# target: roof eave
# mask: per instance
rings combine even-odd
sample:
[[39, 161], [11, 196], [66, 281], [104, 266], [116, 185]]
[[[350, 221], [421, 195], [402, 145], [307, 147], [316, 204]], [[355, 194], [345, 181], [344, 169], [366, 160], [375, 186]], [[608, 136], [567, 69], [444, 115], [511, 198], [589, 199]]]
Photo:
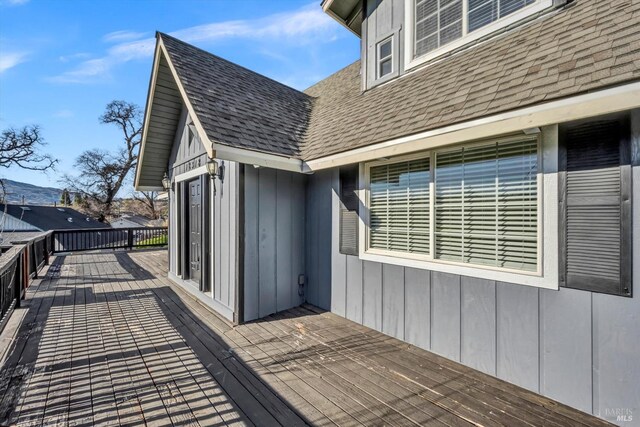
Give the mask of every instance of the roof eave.
[[[360, 0], [323, 0], [321, 6], [323, 10], [327, 14], [358, 37], [361, 38], [361, 28], [363, 20], [363, 13]], [[350, 1], [354, 5], [347, 8], [348, 13], [338, 12], [337, 4], [342, 4], [346, 1]]]

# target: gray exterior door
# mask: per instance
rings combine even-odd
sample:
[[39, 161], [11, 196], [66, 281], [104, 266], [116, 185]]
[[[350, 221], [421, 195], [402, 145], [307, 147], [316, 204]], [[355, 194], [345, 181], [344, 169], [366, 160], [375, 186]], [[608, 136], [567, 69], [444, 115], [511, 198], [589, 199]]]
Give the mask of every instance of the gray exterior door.
[[202, 191], [200, 178], [188, 183], [189, 193], [188, 217], [189, 221], [189, 231], [188, 235], [189, 243], [189, 278], [196, 283], [200, 283], [202, 274], [201, 271], [202, 265], [201, 261], [202, 257]]

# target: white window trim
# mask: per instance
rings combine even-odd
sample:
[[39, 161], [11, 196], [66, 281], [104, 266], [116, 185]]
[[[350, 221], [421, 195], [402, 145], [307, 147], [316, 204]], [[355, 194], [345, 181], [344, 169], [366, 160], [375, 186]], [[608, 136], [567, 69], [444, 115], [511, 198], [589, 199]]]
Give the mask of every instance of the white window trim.
[[[394, 36], [393, 34], [388, 37], [384, 39], [376, 44], [376, 79], [380, 79], [388, 77], [392, 75], [396, 69], [396, 65], [394, 59], [395, 50], [394, 45]], [[380, 70], [380, 66], [383, 60], [389, 60], [391, 63], [391, 71], [385, 75], [381, 75]], [[390, 55], [389, 55], [381, 59], [380, 53], [381, 45], [387, 42], [390, 42], [391, 50]]]
[[[368, 233], [369, 215], [367, 207], [359, 216], [359, 258], [363, 260], [403, 266], [511, 283], [557, 290], [559, 277], [558, 255], [558, 164], [557, 160], [558, 150], [557, 125], [544, 127], [539, 138], [538, 172], [537, 177], [539, 195], [538, 204], [538, 272], [531, 272], [433, 259], [434, 237], [433, 229], [435, 221], [434, 210], [435, 184], [432, 178], [430, 184], [431, 213], [430, 218], [430, 232], [431, 238], [429, 255], [411, 254], [375, 249], [368, 249]], [[358, 193], [362, 206], [369, 207], [369, 170], [371, 166], [429, 156], [431, 159], [440, 149], [430, 152], [423, 152], [365, 163], [360, 163], [359, 171], [361, 187]], [[489, 142], [504, 142], [516, 139], [522, 140], [522, 136], [503, 138], [495, 138], [476, 142], [483, 145]], [[432, 166], [429, 171], [433, 179], [434, 171]], [[476, 144], [472, 142], [464, 145]]]
[[[534, 3], [489, 24], [435, 50], [414, 59], [415, 47], [415, 42], [414, 38], [415, 30], [415, 0], [405, 0], [405, 23], [404, 27], [406, 32], [404, 40], [405, 44], [405, 54], [404, 58], [405, 66], [405, 70], [415, 67], [453, 50], [457, 49], [471, 42], [475, 41], [501, 29], [509, 26], [529, 16], [540, 12], [552, 6], [554, 0], [538, 0]], [[467, 27], [467, 0], [463, 0], [463, 29]]]

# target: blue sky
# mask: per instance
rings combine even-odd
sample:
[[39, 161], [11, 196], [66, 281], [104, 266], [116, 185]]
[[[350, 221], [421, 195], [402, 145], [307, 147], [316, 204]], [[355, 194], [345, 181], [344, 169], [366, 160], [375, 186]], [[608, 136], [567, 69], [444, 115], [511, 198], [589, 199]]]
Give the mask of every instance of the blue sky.
[[151, 69], [155, 30], [162, 31], [298, 89], [303, 89], [358, 59], [360, 40], [323, 13], [317, 0], [114, 0], [0, 0], [0, 129], [31, 124], [41, 125], [47, 144], [46, 150], [60, 160], [57, 171], [46, 174], [13, 168], [0, 170], [0, 177], [46, 186], [62, 186], [57, 182], [63, 173], [73, 173], [74, 158], [84, 150], [94, 148], [116, 149], [122, 137], [115, 128], [100, 124], [98, 118], [110, 100], [119, 99], [133, 102], [144, 108]]

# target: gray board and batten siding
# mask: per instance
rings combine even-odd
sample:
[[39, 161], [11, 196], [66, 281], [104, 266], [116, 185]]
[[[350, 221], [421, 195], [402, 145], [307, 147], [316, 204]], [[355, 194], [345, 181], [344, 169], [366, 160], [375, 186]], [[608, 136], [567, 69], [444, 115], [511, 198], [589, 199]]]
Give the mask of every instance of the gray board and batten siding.
[[[319, 238], [331, 228], [331, 243], [321, 240], [314, 246], [309, 246], [308, 266], [309, 288], [306, 301], [326, 308], [326, 288], [330, 282], [330, 309], [334, 313], [356, 322], [587, 412], [615, 421], [614, 411], [640, 414], [640, 365], [637, 359], [640, 349], [640, 298], [636, 294], [631, 298], [566, 288], [551, 290], [363, 260], [339, 252], [340, 178], [339, 168], [309, 176], [307, 206], [316, 206], [307, 218], [307, 239]], [[640, 289], [640, 188], [640, 159], [634, 158], [632, 171], [633, 187], [633, 283], [636, 290]], [[634, 156], [640, 157], [640, 111], [632, 114], [632, 139]], [[640, 417], [633, 417], [633, 421], [624, 425], [640, 425]], [[329, 269], [330, 278], [318, 277], [318, 271], [326, 274]]]
[[[304, 284], [299, 285], [299, 277], [305, 275], [305, 192], [306, 176], [302, 174], [268, 168], [256, 168], [251, 165], [244, 165], [243, 185], [244, 189], [244, 200], [243, 204], [244, 216], [244, 267], [243, 290], [244, 304], [243, 321], [249, 321], [297, 306], [304, 302], [306, 290]], [[314, 245], [314, 240], [306, 240]]]
[[[238, 203], [239, 165], [235, 162], [225, 161], [225, 175], [222, 184], [218, 178], [214, 182], [204, 170], [207, 159], [206, 150], [195, 132], [189, 133], [190, 119], [184, 107], [169, 162], [170, 178], [179, 180], [174, 185], [170, 197], [170, 242], [169, 246], [170, 268], [170, 276], [176, 281], [184, 286], [204, 303], [210, 306], [229, 320], [233, 322], [236, 311], [236, 291], [238, 280], [237, 260], [238, 256], [238, 236], [237, 232], [238, 216]], [[208, 232], [208, 250], [204, 250], [203, 259], [208, 259], [208, 263], [204, 270], [209, 281], [209, 291], [203, 293], [181, 279], [184, 275], [179, 264], [179, 254], [183, 237], [178, 222], [184, 213], [179, 211], [179, 204], [184, 196], [180, 192], [181, 182], [188, 182], [194, 179], [209, 180], [207, 185], [202, 187], [209, 193], [203, 195], [203, 202], [209, 199], [209, 207], [203, 211], [210, 213], [205, 220], [204, 232]], [[207, 251], [211, 256], [206, 256]]]

